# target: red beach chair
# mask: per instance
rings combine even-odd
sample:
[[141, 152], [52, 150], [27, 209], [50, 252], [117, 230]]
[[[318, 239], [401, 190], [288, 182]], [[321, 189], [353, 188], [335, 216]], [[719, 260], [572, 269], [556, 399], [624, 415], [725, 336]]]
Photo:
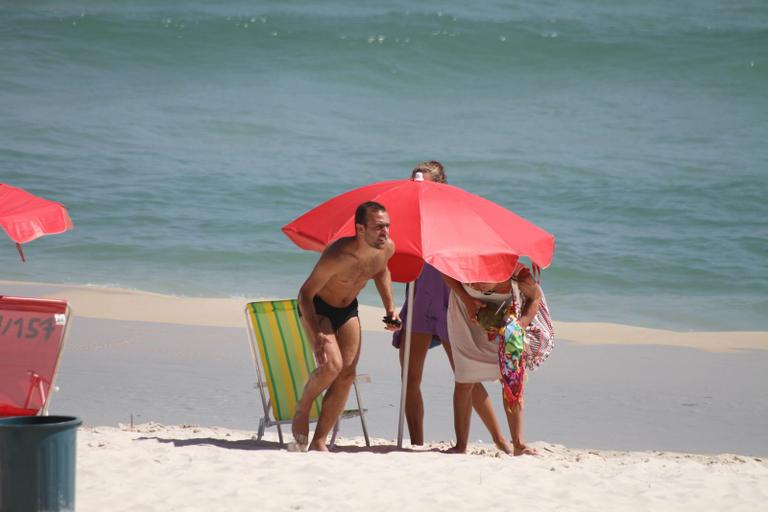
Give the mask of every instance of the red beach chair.
[[70, 309], [66, 301], [45, 299], [0, 296], [0, 416], [23, 416], [46, 415], [50, 404], [51, 393], [55, 388], [54, 384], [61, 354], [69, 325]]

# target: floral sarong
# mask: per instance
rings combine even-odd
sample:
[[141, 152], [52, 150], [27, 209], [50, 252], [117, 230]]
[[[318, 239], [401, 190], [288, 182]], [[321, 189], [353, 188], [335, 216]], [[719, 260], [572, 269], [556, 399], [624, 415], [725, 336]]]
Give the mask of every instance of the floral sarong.
[[503, 327], [499, 329], [497, 339], [499, 350], [499, 361], [503, 393], [506, 404], [511, 407], [522, 403], [525, 374], [524, 333], [517, 321], [515, 315], [509, 315], [509, 319]]

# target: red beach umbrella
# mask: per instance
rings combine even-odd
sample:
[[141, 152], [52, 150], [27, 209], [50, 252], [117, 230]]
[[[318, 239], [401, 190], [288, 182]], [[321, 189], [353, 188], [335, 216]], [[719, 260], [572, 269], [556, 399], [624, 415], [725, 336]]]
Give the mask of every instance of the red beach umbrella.
[[[377, 201], [387, 209], [391, 221], [390, 236], [396, 244], [396, 254], [390, 259], [389, 268], [394, 281], [409, 282], [417, 279], [425, 260], [443, 273], [463, 282], [500, 282], [512, 275], [519, 256], [526, 256], [532, 261], [534, 274], [551, 263], [554, 250], [554, 236], [498, 204], [453, 186], [424, 180], [418, 174], [415, 179], [379, 182], [344, 193], [320, 205], [283, 227], [283, 232], [300, 247], [308, 250], [321, 251], [331, 242], [339, 238], [355, 235], [354, 214], [358, 205], [367, 201]], [[407, 316], [398, 433], [398, 447], [402, 447], [404, 413], [411, 338], [412, 315]], [[408, 303], [412, 305], [414, 285], [408, 287]]]
[[390, 261], [389, 267], [394, 281], [405, 282], [413, 281], [419, 275], [424, 260], [445, 274], [463, 282], [500, 282], [512, 275], [519, 256], [527, 256], [537, 268], [545, 268], [550, 264], [554, 250], [554, 236], [498, 204], [450, 185], [416, 179], [406, 179], [375, 183], [344, 193], [325, 202], [283, 227], [283, 232], [300, 247], [308, 250], [321, 251], [331, 242], [344, 236], [355, 236], [354, 213], [357, 206], [366, 201], [380, 202], [388, 211], [391, 223], [390, 235], [396, 246], [396, 253]]
[[31, 241], [44, 235], [57, 234], [73, 228], [73, 224], [64, 206], [56, 202], [44, 199], [33, 195], [20, 188], [0, 183], [0, 226], [15, 243], [23, 262], [25, 260], [21, 244]]

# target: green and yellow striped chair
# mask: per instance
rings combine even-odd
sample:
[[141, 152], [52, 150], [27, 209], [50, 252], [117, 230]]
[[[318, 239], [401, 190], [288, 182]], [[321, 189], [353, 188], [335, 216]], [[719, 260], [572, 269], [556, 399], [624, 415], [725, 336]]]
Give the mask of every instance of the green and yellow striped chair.
[[[253, 302], [247, 304], [245, 310], [252, 355], [258, 378], [257, 386], [260, 392], [264, 409], [264, 415], [259, 422], [258, 439], [262, 438], [266, 428], [276, 426], [281, 446], [284, 442], [281, 425], [291, 424], [296, 404], [300, 397], [305, 383], [316, 366], [314, 355], [299, 318], [296, 299], [284, 299]], [[357, 376], [354, 383], [354, 389], [358, 408], [344, 411], [341, 418], [360, 417], [366, 444], [370, 446], [365, 417], [357, 384], [359, 380], [368, 379], [364, 376]], [[316, 422], [319, 416], [321, 405], [321, 396], [313, 403], [310, 413], [310, 422]], [[334, 428], [331, 445], [334, 445], [339, 429], [338, 421]]]

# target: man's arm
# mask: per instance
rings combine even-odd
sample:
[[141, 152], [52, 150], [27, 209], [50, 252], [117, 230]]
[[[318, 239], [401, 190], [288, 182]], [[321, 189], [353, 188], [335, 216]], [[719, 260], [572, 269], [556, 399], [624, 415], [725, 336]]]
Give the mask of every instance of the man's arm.
[[[373, 277], [378, 292], [380, 296], [386, 312], [386, 316], [395, 320], [399, 320], [397, 312], [395, 307], [392, 290], [392, 283], [391, 274], [388, 268], [387, 263], [395, 251], [394, 243], [390, 239], [390, 243], [387, 249], [387, 254], [383, 270]], [[400, 328], [393, 325], [385, 324], [385, 328], [389, 330], [397, 330]]]
[[327, 283], [338, 271], [342, 264], [338, 255], [331, 255], [326, 251], [322, 255], [309, 276], [299, 290], [298, 299], [300, 309], [304, 322], [309, 340], [320, 364], [325, 363], [324, 345], [326, 341], [320, 330], [318, 317], [315, 311], [313, 299], [324, 287]]

